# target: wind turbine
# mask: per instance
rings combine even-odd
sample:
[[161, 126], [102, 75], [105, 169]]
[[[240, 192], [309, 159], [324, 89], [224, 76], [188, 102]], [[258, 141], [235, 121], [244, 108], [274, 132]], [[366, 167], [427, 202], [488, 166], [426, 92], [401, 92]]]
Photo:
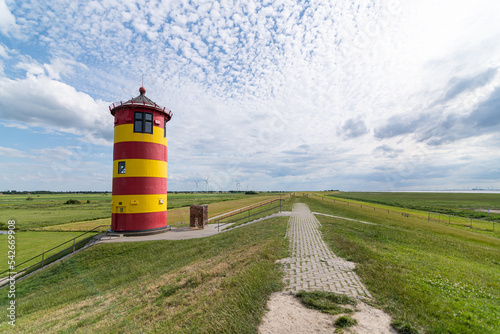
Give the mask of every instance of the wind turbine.
[[197, 181], [195, 181], [196, 187], [196, 194], [198, 191], [198, 186], [199, 180]]
[[208, 181], [210, 177], [208, 177], [204, 180], [206, 183], [206, 193], [208, 193]]

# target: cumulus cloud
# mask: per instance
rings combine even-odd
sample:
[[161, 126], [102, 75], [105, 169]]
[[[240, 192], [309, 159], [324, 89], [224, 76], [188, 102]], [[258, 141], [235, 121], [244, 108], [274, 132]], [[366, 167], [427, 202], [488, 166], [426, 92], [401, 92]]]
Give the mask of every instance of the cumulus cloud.
[[8, 36], [12, 35], [17, 36], [19, 35], [19, 28], [16, 23], [16, 19], [9, 9], [9, 8], [4, 0], [0, 0], [0, 31], [3, 35]]
[[112, 120], [106, 112], [108, 104], [100, 100], [96, 100], [66, 84], [43, 75], [31, 75], [24, 79], [11, 80], [6, 78], [0, 78], [0, 117], [5, 120], [13, 121], [33, 126], [39, 126], [58, 131], [84, 135], [90, 134], [99, 139], [104, 137], [108, 142], [112, 142]]
[[365, 124], [363, 120], [357, 119], [352, 119], [352, 118], [347, 120], [344, 124], [341, 129], [341, 133], [343, 134], [345, 139], [351, 139], [359, 137], [367, 133], [368, 133], [368, 129]]

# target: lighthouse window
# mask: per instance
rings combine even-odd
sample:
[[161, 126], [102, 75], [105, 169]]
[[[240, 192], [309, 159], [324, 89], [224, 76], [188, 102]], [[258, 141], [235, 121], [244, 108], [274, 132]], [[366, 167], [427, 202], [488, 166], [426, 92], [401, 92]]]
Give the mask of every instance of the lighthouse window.
[[125, 174], [125, 161], [121, 161], [119, 162], [118, 163], [118, 174]]
[[142, 112], [135, 112], [134, 115], [134, 132], [147, 133], [153, 134], [153, 115], [152, 113]]
[[167, 132], [166, 128], [167, 120], [168, 119], [164, 118], [164, 136], [166, 139]]

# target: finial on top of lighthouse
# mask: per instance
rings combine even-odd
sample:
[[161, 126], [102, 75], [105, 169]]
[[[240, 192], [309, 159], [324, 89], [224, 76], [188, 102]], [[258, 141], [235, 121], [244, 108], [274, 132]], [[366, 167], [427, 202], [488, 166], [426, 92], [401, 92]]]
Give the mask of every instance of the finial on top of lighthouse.
[[142, 85], [139, 89], [140, 95], [144, 95], [146, 92], [146, 90]]

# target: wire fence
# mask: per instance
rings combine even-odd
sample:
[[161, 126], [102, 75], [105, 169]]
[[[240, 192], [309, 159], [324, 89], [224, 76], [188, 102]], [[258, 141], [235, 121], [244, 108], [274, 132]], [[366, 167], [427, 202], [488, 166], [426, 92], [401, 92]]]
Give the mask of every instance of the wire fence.
[[334, 203], [340, 203], [349, 206], [354, 206], [367, 209], [368, 210], [383, 212], [387, 212], [387, 214], [397, 214], [406, 217], [413, 217], [423, 219], [429, 222], [435, 222], [443, 224], [465, 227], [470, 229], [474, 229], [491, 232], [499, 232], [499, 226], [495, 226], [498, 222], [475, 218], [471, 218], [451, 215], [449, 214], [438, 213], [430, 211], [426, 212], [410, 212], [406, 210], [398, 210], [390, 209], [368, 205], [365, 203], [355, 202], [337, 198], [329, 198], [324, 196], [314, 195], [320, 198], [324, 201], [331, 201]]
[[280, 198], [281, 199], [276, 199], [257, 205], [253, 207], [240, 210], [218, 219], [216, 221], [218, 228], [226, 226], [231, 224], [231, 227], [237, 226], [269, 215], [275, 213], [281, 212], [282, 208], [282, 202], [285, 200]]
[[110, 227], [110, 225], [100, 225], [75, 237], [29, 259], [20, 263], [15, 265], [14, 269], [8, 269], [0, 273], [0, 287], [12, 280], [17, 280], [22, 277], [37, 270], [42, 268], [59, 259], [75, 252], [84, 247], [95, 236], [94, 232], [103, 227]]

